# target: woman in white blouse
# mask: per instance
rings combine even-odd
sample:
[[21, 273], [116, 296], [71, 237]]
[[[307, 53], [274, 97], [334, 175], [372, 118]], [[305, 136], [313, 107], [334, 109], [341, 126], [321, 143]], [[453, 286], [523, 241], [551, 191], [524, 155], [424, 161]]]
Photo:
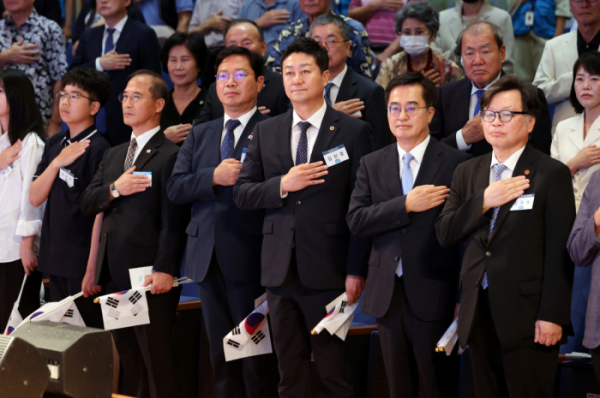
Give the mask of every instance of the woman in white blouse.
[[42, 275], [35, 271], [37, 263], [35, 240], [41, 229], [44, 205], [36, 208], [29, 203], [29, 192], [32, 179], [42, 155], [45, 143], [43, 134], [44, 128], [39, 108], [36, 103], [33, 85], [29, 79], [23, 72], [15, 70], [6, 70], [0, 74], [0, 299], [0, 333], [4, 331], [14, 303], [18, 296], [25, 273], [29, 275], [20, 304], [21, 316], [27, 316], [40, 306], [39, 295]]
[[596, 52], [582, 55], [575, 63], [573, 84], [571, 89], [570, 100], [578, 115], [563, 121], [558, 124], [553, 140], [551, 150], [552, 157], [557, 159], [564, 163], [570, 168], [573, 181], [573, 190], [576, 201], [576, 208], [579, 209], [580, 202], [591, 176], [596, 170], [600, 169], [600, 54]]

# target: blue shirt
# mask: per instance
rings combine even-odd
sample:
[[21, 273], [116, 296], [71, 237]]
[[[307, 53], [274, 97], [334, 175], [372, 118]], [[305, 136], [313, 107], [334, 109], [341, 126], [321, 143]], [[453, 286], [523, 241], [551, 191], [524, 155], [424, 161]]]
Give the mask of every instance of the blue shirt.
[[[368, 35], [364, 27], [360, 22], [342, 15], [339, 16], [349, 25], [352, 56], [347, 58], [347, 65], [356, 72], [371, 79], [371, 66], [373, 62], [371, 55]], [[299, 37], [308, 37], [309, 26], [308, 17], [305, 16], [287, 25], [282, 31], [271, 52], [267, 52], [266, 66], [281, 74], [281, 58], [285, 50], [289, 44]]]
[[[139, 7], [144, 17], [145, 21], [148, 26], [163, 25], [167, 25], [160, 16], [160, 13], [158, 0], [146, 0], [140, 3], [139, 2]], [[192, 11], [194, 7], [192, 0], [175, 0], [176, 10], [177, 14], [178, 13], [186, 11]]]
[[306, 17], [306, 16], [301, 9], [298, 0], [277, 0], [268, 6], [266, 4], [264, 0], [246, 0], [243, 4], [238, 14], [237, 18], [248, 19], [254, 21], [259, 18], [268, 11], [275, 10], [286, 10], [290, 13], [290, 17], [287, 23], [274, 25], [263, 29], [265, 40], [267, 44], [266, 54], [270, 54], [275, 43], [279, 35], [286, 25], [291, 22]]

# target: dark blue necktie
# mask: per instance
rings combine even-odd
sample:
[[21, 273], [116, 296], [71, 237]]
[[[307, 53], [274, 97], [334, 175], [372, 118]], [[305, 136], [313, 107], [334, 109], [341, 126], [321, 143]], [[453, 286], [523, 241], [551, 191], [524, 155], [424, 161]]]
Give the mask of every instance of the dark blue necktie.
[[108, 34], [105, 44], [105, 49], [104, 54], [105, 54], [113, 50], [114, 48], [113, 34], [115, 30], [115, 28], [107, 28], [106, 30]]
[[239, 120], [231, 119], [226, 122], [225, 126], [226, 130], [225, 136], [223, 140], [220, 153], [221, 157], [221, 161], [232, 157], [234, 152], [235, 144], [235, 140], [234, 129], [241, 124]]
[[485, 92], [485, 90], [483, 89], [478, 89], [475, 94], [477, 95], [477, 102], [474, 111], [473, 117], [477, 116], [480, 112], [480, 102], [482, 97]]
[[331, 98], [330, 94], [331, 92], [331, 88], [333, 85], [333, 83], [332, 82], [328, 82], [324, 89], [324, 99], [327, 104], [327, 105], [332, 106]]
[[296, 165], [304, 164], [308, 162], [308, 146], [307, 131], [311, 124], [312, 123], [303, 121], [298, 123], [301, 131], [298, 143], [297, 151], [296, 156]]

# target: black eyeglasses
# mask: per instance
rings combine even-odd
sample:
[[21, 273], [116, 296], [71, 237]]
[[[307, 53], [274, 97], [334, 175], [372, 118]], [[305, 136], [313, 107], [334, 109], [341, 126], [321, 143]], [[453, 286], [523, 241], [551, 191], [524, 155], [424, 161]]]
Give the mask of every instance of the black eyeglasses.
[[[233, 80], [237, 83], [242, 83], [248, 75], [252, 75], [254, 73], [249, 73], [242, 71], [237, 71], [232, 74]], [[218, 83], [224, 84], [228, 82], [229, 80], [230, 75], [226, 73], [222, 72], [220, 73], [219, 73], [215, 76]]]
[[73, 102], [77, 101], [80, 97], [88, 99], [92, 101], [98, 101], [88, 97], [87, 97], [78, 92], [71, 92], [61, 91], [56, 94], [56, 98], [59, 102], [64, 98], [68, 99], [69, 101]]
[[514, 115], [527, 115], [527, 112], [519, 112], [507, 110], [504, 110], [497, 112], [489, 110], [484, 110], [480, 112], [482, 119], [486, 122], [491, 123], [496, 119], [496, 115], [498, 115], [500, 119], [503, 123], [507, 123], [511, 121]]

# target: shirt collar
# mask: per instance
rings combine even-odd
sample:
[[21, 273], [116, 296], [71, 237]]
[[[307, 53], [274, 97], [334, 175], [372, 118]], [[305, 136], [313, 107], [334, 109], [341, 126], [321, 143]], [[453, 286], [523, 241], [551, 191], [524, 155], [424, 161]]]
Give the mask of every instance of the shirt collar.
[[[325, 101], [324, 100], [321, 108], [320, 108], [307, 119], [307, 120], [311, 125], [319, 130], [324, 116], [327, 108]], [[300, 121], [304, 121], [300, 117], [294, 109], [293, 114], [293, 122], [292, 127], [296, 126]]]
[[580, 55], [586, 52], [598, 51], [600, 44], [600, 32], [599, 30], [589, 43], [586, 42], [578, 29], [577, 30], [577, 46], [579, 55]]
[[[526, 146], [525, 144], [524, 146], [512, 154], [503, 164], [513, 173], [517, 163]], [[490, 167], [491, 168], [496, 164], [500, 164], [496, 157], [495, 152], [492, 152], [492, 159]]]
[[91, 136], [97, 132], [95, 124], [92, 124], [91, 126], [81, 132], [75, 137], [71, 138], [70, 134], [70, 130], [65, 131], [65, 138], [64, 136], [60, 144], [64, 147], [69, 145], [75, 142], [81, 141], [85, 139], [91, 139]]
[[[498, 81], [501, 76], [502, 72], [502, 70], [497, 77], [485, 87], [484, 86], [483, 90], [487, 90], [490, 86]], [[475, 94], [480, 89], [476, 87], [474, 83], [472, 81], [472, 86], [471, 95]]]
[[332, 80], [330, 81], [338, 88], [340, 88], [343, 80], [348, 69], [346, 64], [344, 64], [344, 69]]
[[[116, 24], [115, 23], [114, 29], [120, 33], [123, 31], [124, 26], [128, 19], [128, 15], [125, 16], [125, 17]], [[109, 28], [105, 23], [105, 31]]]
[[140, 149], [144, 148], [145, 146], [155, 134], [159, 132], [161, 127], [160, 126], [160, 125], [156, 127], [146, 132], [145, 132], [137, 137], [136, 138], [132, 131], [130, 142], [132, 138], [135, 138], [137, 143], [137, 148]]
[[[418, 164], [421, 164], [424, 156], [425, 151], [431, 139], [429, 133], [426, 138], [420, 143], [412, 149], [409, 153], [411, 153]], [[402, 158], [407, 152], [402, 149], [398, 143], [397, 146], [400, 162], [402, 162]]]
[[[255, 107], [251, 109], [251, 110], [237, 118], [237, 119], [240, 123], [243, 131], [247, 125], [252, 116], [254, 115], [257, 110], [257, 109], [256, 105]], [[224, 128], [227, 122], [228, 121], [232, 119], [227, 115], [225, 111], [224, 115], [224, 119], [223, 124]]]
[[[37, 24], [37, 20], [39, 19], [39, 15], [35, 9], [35, 7], [26, 20], [23, 25], [28, 24], [33, 25]], [[16, 26], [13, 19], [11, 15], [9, 14], [5, 19], [5, 23], [9, 25]]]

